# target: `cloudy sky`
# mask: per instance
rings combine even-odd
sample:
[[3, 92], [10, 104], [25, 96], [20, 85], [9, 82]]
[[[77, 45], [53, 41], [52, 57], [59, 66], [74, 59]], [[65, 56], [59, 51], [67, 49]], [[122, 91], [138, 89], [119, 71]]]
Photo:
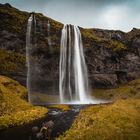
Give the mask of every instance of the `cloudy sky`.
[[140, 0], [0, 0], [0, 3], [5, 3], [7, 2], [16, 7], [22, 10], [39, 12], [43, 14], [61, 22], [65, 24], [69, 23], [72, 24], [77, 25], [88, 28], [97, 28], [121, 30], [126, 31], [130, 31], [133, 27], [140, 28]]

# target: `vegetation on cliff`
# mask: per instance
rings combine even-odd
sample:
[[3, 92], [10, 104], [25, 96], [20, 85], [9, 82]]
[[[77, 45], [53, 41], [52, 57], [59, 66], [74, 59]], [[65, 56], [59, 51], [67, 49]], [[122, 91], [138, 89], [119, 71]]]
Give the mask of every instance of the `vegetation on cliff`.
[[91, 44], [95, 45], [96, 44], [103, 46], [104, 46], [113, 50], [114, 51], [121, 51], [127, 49], [127, 45], [122, 42], [118, 40], [112, 39], [111, 36], [107, 38], [108, 37], [103, 36], [105, 37], [101, 36], [98, 36], [96, 32], [95, 32], [91, 29], [87, 29], [81, 28], [81, 33], [83, 37], [83, 39], [84, 39], [86, 43], [86, 47], [91, 47]]
[[22, 125], [26, 123], [30, 122], [34, 120], [42, 117], [46, 114], [48, 110], [46, 108], [40, 107], [35, 107], [31, 105], [26, 101], [27, 99], [27, 90], [17, 82], [11, 79], [4, 76], [0, 76], [0, 129], [3, 129], [14, 126]]
[[0, 72], [2, 73], [9, 72], [13, 72], [20, 71], [24, 69], [25, 69], [25, 62], [26, 60], [24, 55], [19, 53], [7, 51], [3, 49], [0, 49]]
[[110, 89], [94, 89], [92, 94], [93, 94], [94, 97], [98, 99], [98, 98], [101, 99], [111, 100], [116, 101], [114, 100], [122, 99], [133, 98], [140, 99], [140, 79], [136, 79], [138, 80], [134, 80], [126, 84], [120, 85], [116, 88]]
[[10, 32], [18, 33], [23, 34], [26, 28], [27, 21], [29, 14], [26, 12], [21, 11], [13, 7], [8, 4], [2, 5], [1, 3], [0, 8], [0, 30], [8, 30]]

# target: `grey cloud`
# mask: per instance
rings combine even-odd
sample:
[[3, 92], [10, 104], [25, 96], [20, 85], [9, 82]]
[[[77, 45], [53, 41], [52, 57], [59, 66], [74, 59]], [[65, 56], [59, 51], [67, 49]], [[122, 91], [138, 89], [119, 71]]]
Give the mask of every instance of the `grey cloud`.
[[102, 28], [115, 29], [119, 29], [124, 31], [128, 31], [132, 29], [134, 27], [140, 28], [140, 0], [0, 0], [0, 2], [4, 3], [7, 2], [11, 3], [12, 5], [22, 10], [32, 11], [41, 12], [48, 16], [57, 20], [64, 23], [69, 23], [79, 25], [83, 27], [91, 28]]

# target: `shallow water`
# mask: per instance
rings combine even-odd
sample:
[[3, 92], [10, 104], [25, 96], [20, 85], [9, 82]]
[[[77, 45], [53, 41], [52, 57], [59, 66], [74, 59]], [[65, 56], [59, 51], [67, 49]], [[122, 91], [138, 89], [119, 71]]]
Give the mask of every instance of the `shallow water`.
[[48, 114], [43, 118], [35, 121], [29, 124], [21, 126], [11, 128], [1, 131], [0, 132], [0, 140], [29, 140], [29, 139], [31, 135], [31, 130], [33, 126], [38, 126], [40, 129], [43, 122], [52, 120], [54, 123], [54, 127], [52, 131], [52, 138], [53, 140], [56, 136], [57, 137], [70, 128], [75, 118], [78, 115], [79, 111], [86, 105], [73, 105], [72, 107], [71, 105], [71, 110], [67, 111], [62, 111], [58, 109], [56, 109], [50, 108]]
[[[11, 128], [1, 131], [0, 132], [0, 140], [31, 140], [30, 138], [31, 134], [31, 130], [33, 126], [38, 126], [40, 129], [43, 122], [47, 122], [51, 120], [54, 122], [54, 128], [53, 128], [51, 137], [52, 139], [53, 140], [57, 137], [64, 133], [64, 132], [70, 128], [74, 120], [77, 116], [79, 114], [80, 110], [88, 106], [94, 105], [92, 104], [78, 104], [72, 105], [70, 104], [71, 109], [67, 111], [63, 111], [58, 109], [46, 107], [50, 109], [49, 110], [49, 111], [46, 115], [46, 117], [42, 118], [25, 125]], [[108, 102], [104, 103], [105, 104]]]

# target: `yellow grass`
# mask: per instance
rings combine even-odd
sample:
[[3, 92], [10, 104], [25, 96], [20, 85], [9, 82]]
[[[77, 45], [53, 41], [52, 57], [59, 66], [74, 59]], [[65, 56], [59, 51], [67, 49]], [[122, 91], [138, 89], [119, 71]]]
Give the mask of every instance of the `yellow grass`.
[[57, 140], [139, 140], [140, 138], [140, 99], [128, 99], [126, 100], [120, 100], [113, 104], [109, 105], [92, 106], [85, 108], [87, 109], [82, 110], [70, 129], [64, 135], [60, 136]]
[[39, 107], [35, 107], [28, 103], [25, 99], [25, 96], [27, 99], [27, 92], [26, 88], [22, 86], [17, 82], [11, 79], [4, 76], [0, 76], [0, 129], [2, 129], [13, 126], [21, 125], [29, 122], [42, 117], [48, 112], [47, 108]]

